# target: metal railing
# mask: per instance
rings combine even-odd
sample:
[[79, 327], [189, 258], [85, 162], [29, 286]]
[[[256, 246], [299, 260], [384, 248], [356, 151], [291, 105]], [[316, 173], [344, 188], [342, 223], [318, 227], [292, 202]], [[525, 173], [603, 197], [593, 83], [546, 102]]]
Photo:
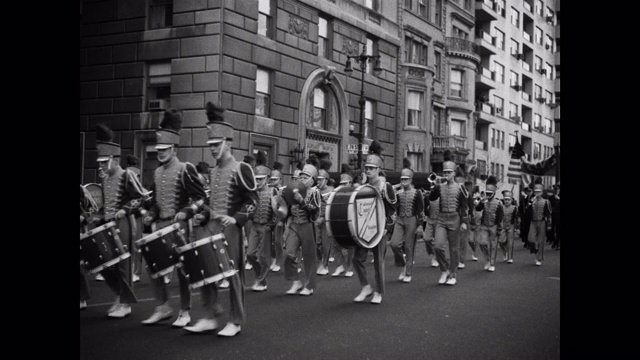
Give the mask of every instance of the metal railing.
[[458, 51], [471, 53], [478, 56], [480, 55], [479, 46], [473, 42], [468, 40], [454, 37], [446, 37], [446, 51]]
[[433, 148], [452, 148], [457, 147], [466, 148], [466, 138], [461, 137], [453, 135], [448, 136], [433, 136]]

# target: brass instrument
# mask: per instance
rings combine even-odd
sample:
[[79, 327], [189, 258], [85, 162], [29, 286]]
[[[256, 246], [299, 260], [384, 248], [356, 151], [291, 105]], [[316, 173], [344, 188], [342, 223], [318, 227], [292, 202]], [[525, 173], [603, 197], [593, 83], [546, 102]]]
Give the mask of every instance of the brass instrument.
[[433, 173], [431, 173], [428, 178], [428, 181], [433, 184], [438, 184], [446, 182], [447, 178], [445, 177], [438, 176], [437, 174]]

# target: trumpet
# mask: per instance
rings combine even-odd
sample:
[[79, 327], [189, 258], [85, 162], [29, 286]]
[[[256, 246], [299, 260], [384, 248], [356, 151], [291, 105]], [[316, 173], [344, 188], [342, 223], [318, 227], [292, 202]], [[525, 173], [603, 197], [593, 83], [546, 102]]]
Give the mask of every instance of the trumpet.
[[428, 177], [428, 181], [433, 184], [437, 184], [441, 183], [446, 182], [447, 179], [448, 178], [439, 176], [434, 173], [431, 173]]

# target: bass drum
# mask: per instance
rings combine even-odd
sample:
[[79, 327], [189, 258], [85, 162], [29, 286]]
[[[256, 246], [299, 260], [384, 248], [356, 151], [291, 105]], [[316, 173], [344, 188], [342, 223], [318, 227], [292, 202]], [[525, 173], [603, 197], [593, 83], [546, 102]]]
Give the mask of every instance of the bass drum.
[[355, 188], [350, 186], [339, 186], [329, 194], [325, 211], [325, 218], [328, 234], [333, 237], [341, 247], [352, 247], [359, 246], [370, 249], [378, 245], [384, 235], [385, 225], [385, 215], [384, 204], [379, 192], [372, 185], [366, 184]]

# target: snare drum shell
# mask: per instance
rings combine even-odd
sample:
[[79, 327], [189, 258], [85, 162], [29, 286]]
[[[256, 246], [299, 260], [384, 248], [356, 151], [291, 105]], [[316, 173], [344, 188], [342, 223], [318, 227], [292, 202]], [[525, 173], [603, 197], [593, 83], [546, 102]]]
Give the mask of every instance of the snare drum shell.
[[[185, 243], [179, 224], [174, 224], [159, 230], [137, 241], [136, 244], [139, 248], [144, 258], [149, 271], [150, 277], [154, 279], [172, 272], [177, 267], [182, 266], [177, 248], [184, 245]], [[156, 237], [150, 241], [148, 238]], [[159, 237], [163, 232], [168, 232]]]
[[117, 234], [117, 228], [114, 222], [110, 222], [89, 231], [81, 235], [80, 246], [80, 251], [83, 265], [88, 269], [89, 274], [95, 274], [106, 268], [114, 265], [121, 261], [130, 257], [130, 253], [125, 251], [123, 246]]
[[189, 280], [190, 288], [193, 289], [222, 280], [233, 275], [238, 271], [231, 267], [229, 259], [224, 242], [224, 237], [220, 236], [212, 236], [186, 245], [177, 249], [180, 254], [183, 265], [182, 269]]

